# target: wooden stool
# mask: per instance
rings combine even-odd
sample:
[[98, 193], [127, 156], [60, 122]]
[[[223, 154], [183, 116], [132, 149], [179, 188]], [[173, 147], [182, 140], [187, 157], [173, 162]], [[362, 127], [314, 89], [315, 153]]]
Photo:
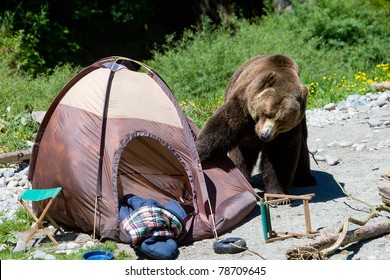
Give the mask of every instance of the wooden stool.
[[[315, 235], [319, 231], [313, 231], [311, 228], [311, 222], [308, 202], [315, 194], [295, 195], [273, 194], [264, 193], [264, 200], [260, 202], [260, 206], [262, 221], [263, 235], [266, 242], [270, 242], [278, 240], [282, 240], [287, 238], [296, 237], [311, 237]], [[269, 205], [275, 204], [291, 200], [296, 200], [301, 199], [303, 202], [306, 229], [306, 233], [280, 232], [273, 231], [272, 229]], [[273, 200], [268, 200], [268, 198], [273, 198]]]
[[[35, 220], [36, 224], [30, 232], [28, 236], [25, 240], [26, 245], [33, 236], [39, 228], [42, 228], [46, 235], [50, 238], [53, 243], [58, 244], [54, 237], [54, 236], [58, 231], [62, 234], [66, 234], [64, 232], [58, 225], [51, 217], [48, 212], [55, 198], [62, 189], [63, 188], [53, 188], [49, 189], [39, 189], [27, 190], [19, 197], [19, 201], [29, 214]], [[42, 212], [39, 218], [36, 216], [27, 204], [26, 201], [38, 202], [44, 200], [48, 198], [49, 200], [45, 208], [42, 207], [41, 204], [37, 203], [38, 207]], [[44, 226], [42, 222], [46, 218], [50, 221], [55, 228], [54, 235]]]

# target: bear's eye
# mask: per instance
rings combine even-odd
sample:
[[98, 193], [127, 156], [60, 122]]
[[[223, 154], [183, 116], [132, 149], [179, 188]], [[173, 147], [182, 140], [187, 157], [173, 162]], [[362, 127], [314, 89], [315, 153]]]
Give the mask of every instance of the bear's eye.
[[262, 112], [261, 114], [261, 118], [266, 118], [266, 119], [270, 118], [270, 114], [266, 113], [267, 112]]

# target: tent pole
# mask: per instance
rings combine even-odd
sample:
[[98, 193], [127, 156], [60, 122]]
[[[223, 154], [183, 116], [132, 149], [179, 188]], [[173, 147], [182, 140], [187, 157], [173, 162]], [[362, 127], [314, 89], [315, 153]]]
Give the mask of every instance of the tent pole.
[[96, 238], [95, 240], [96, 232], [96, 224], [97, 212], [98, 196], [95, 197], [95, 202], [94, 217], [93, 235], [93, 242], [95, 242]]

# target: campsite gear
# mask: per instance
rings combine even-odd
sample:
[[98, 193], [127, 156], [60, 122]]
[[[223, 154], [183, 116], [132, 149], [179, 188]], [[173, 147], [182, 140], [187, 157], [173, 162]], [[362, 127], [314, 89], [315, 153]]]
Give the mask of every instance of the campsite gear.
[[215, 241], [213, 244], [213, 249], [215, 253], [220, 254], [232, 254], [241, 252], [246, 250], [247, 249], [246, 245], [246, 241], [244, 239], [236, 237], [232, 237], [221, 240]]
[[112, 252], [104, 250], [92, 250], [94, 251], [90, 251], [83, 254], [82, 259], [85, 260], [110, 260], [114, 258], [114, 256]]
[[153, 236], [143, 241], [139, 247], [141, 252], [145, 255], [152, 259], [163, 260], [171, 260], [175, 258], [178, 254], [178, 247], [176, 242], [172, 239], [167, 239], [155, 237]]
[[133, 247], [139, 242], [144, 239], [153, 236], [157, 237], [172, 238], [177, 238], [183, 231], [183, 224], [181, 220], [177, 218], [174, 214], [164, 209], [159, 207], [149, 206], [143, 206], [133, 212], [120, 223], [129, 235], [130, 239], [130, 243]]
[[[177, 239], [183, 232], [184, 227], [183, 218], [187, 215], [177, 202], [173, 200], [163, 206], [153, 199], [143, 199], [137, 196], [131, 195], [127, 195], [123, 197], [120, 207], [120, 216], [121, 224], [130, 237], [130, 243], [132, 247], [138, 246], [141, 252], [151, 258], [156, 259], [172, 259], [178, 254], [177, 243], [172, 239]], [[125, 200], [125, 205], [122, 204]]]
[[[132, 247], [138, 246], [141, 252], [151, 258], [156, 259], [172, 259], [178, 254], [177, 243], [172, 239], [176, 239], [183, 233], [184, 227], [183, 218], [187, 215], [177, 202], [173, 200], [163, 206], [154, 199], [142, 199], [141, 197], [132, 195], [125, 195], [122, 199], [120, 206], [120, 214], [121, 225], [129, 235], [130, 239], [130, 243]], [[122, 204], [125, 200], [125, 205]]]
[[[157, 73], [143, 64], [130, 59], [119, 57], [111, 57], [100, 60], [86, 68], [69, 81], [59, 93], [49, 108], [42, 122], [34, 144], [30, 162], [29, 177], [33, 189], [44, 189], [48, 186], [62, 187], [63, 195], [53, 203], [50, 213], [55, 220], [71, 228], [84, 232], [96, 234], [99, 238], [117, 240], [128, 243], [130, 236], [120, 227], [119, 212], [119, 198], [130, 193], [140, 197], [154, 199], [163, 205], [172, 200], [177, 200], [186, 213], [185, 222], [185, 234], [179, 243], [186, 243], [206, 238], [210, 238], [233, 227], [249, 214], [256, 205], [257, 195], [248, 181], [227, 156], [220, 157], [201, 165], [195, 144], [195, 140], [199, 130], [184, 114], [169, 88]], [[140, 65], [142, 71], [135, 70]]]
[[[313, 231], [311, 228], [311, 223], [309, 207], [308, 201], [315, 195], [313, 194], [295, 195], [277, 194], [273, 194], [265, 193], [263, 201], [260, 202], [260, 207], [262, 222], [263, 235], [266, 242], [270, 242], [278, 240], [281, 240], [293, 237], [313, 237], [319, 231]], [[296, 233], [284, 231], [285, 232], [277, 232], [272, 230], [271, 220], [270, 215], [270, 205], [288, 201], [292, 200], [301, 200], [303, 201], [305, 221], [306, 229], [306, 233]], [[274, 200], [268, 200], [268, 198], [272, 198]]]
[[[32, 238], [39, 228], [42, 228], [45, 233], [50, 239], [53, 243], [58, 244], [54, 237], [58, 231], [62, 234], [66, 234], [64, 232], [52, 218], [48, 212], [58, 194], [60, 193], [61, 189], [60, 187], [56, 188], [37, 190], [33, 190], [29, 189], [24, 191], [18, 200], [21, 204], [27, 211], [30, 216], [34, 219], [36, 223], [25, 240], [26, 245], [31, 238]], [[32, 209], [28, 206], [27, 201], [35, 202], [41, 212], [39, 218], [35, 215]], [[53, 234], [42, 224], [45, 219], [49, 220], [56, 229]], [[48, 200], [47, 204], [43, 207], [39, 202], [43, 201]]]

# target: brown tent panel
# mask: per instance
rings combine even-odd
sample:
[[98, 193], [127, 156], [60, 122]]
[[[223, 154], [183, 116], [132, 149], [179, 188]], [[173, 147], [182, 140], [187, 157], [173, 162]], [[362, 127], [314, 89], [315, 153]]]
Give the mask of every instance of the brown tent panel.
[[[215, 232], [223, 232], [239, 223], [253, 208], [256, 204], [257, 197], [251, 186], [227, 156], [213, 161], [202, 167], [194, 143], [198, 129], [184, 114], [170, 90], [158, 74], [144, 65], [129, 59], [120, 57], [110, 57], [99, 61], [81, 71], [61, 90], [48, 110], [38, 132], [31, 159], [29, 177], [33, 189], [43, 189], [57, 187], [62, 187], [63, 191], [51, 208], [50, 215], [58, 222], [70, 227], [89, 233], [95, 232], [101, 238], [128, 242], [129, 238], [120, 226], [118, 213], [119, 209], [118, 201], [123, 195], [134, 194], [144, 198], [153, 198], [163, 204], [173, 199], [177, 200], [186, 212], [186, 233], [181, 243], [213, 237]], [[147, 72], [135, 71], [134, 63], [141, 65]]]

